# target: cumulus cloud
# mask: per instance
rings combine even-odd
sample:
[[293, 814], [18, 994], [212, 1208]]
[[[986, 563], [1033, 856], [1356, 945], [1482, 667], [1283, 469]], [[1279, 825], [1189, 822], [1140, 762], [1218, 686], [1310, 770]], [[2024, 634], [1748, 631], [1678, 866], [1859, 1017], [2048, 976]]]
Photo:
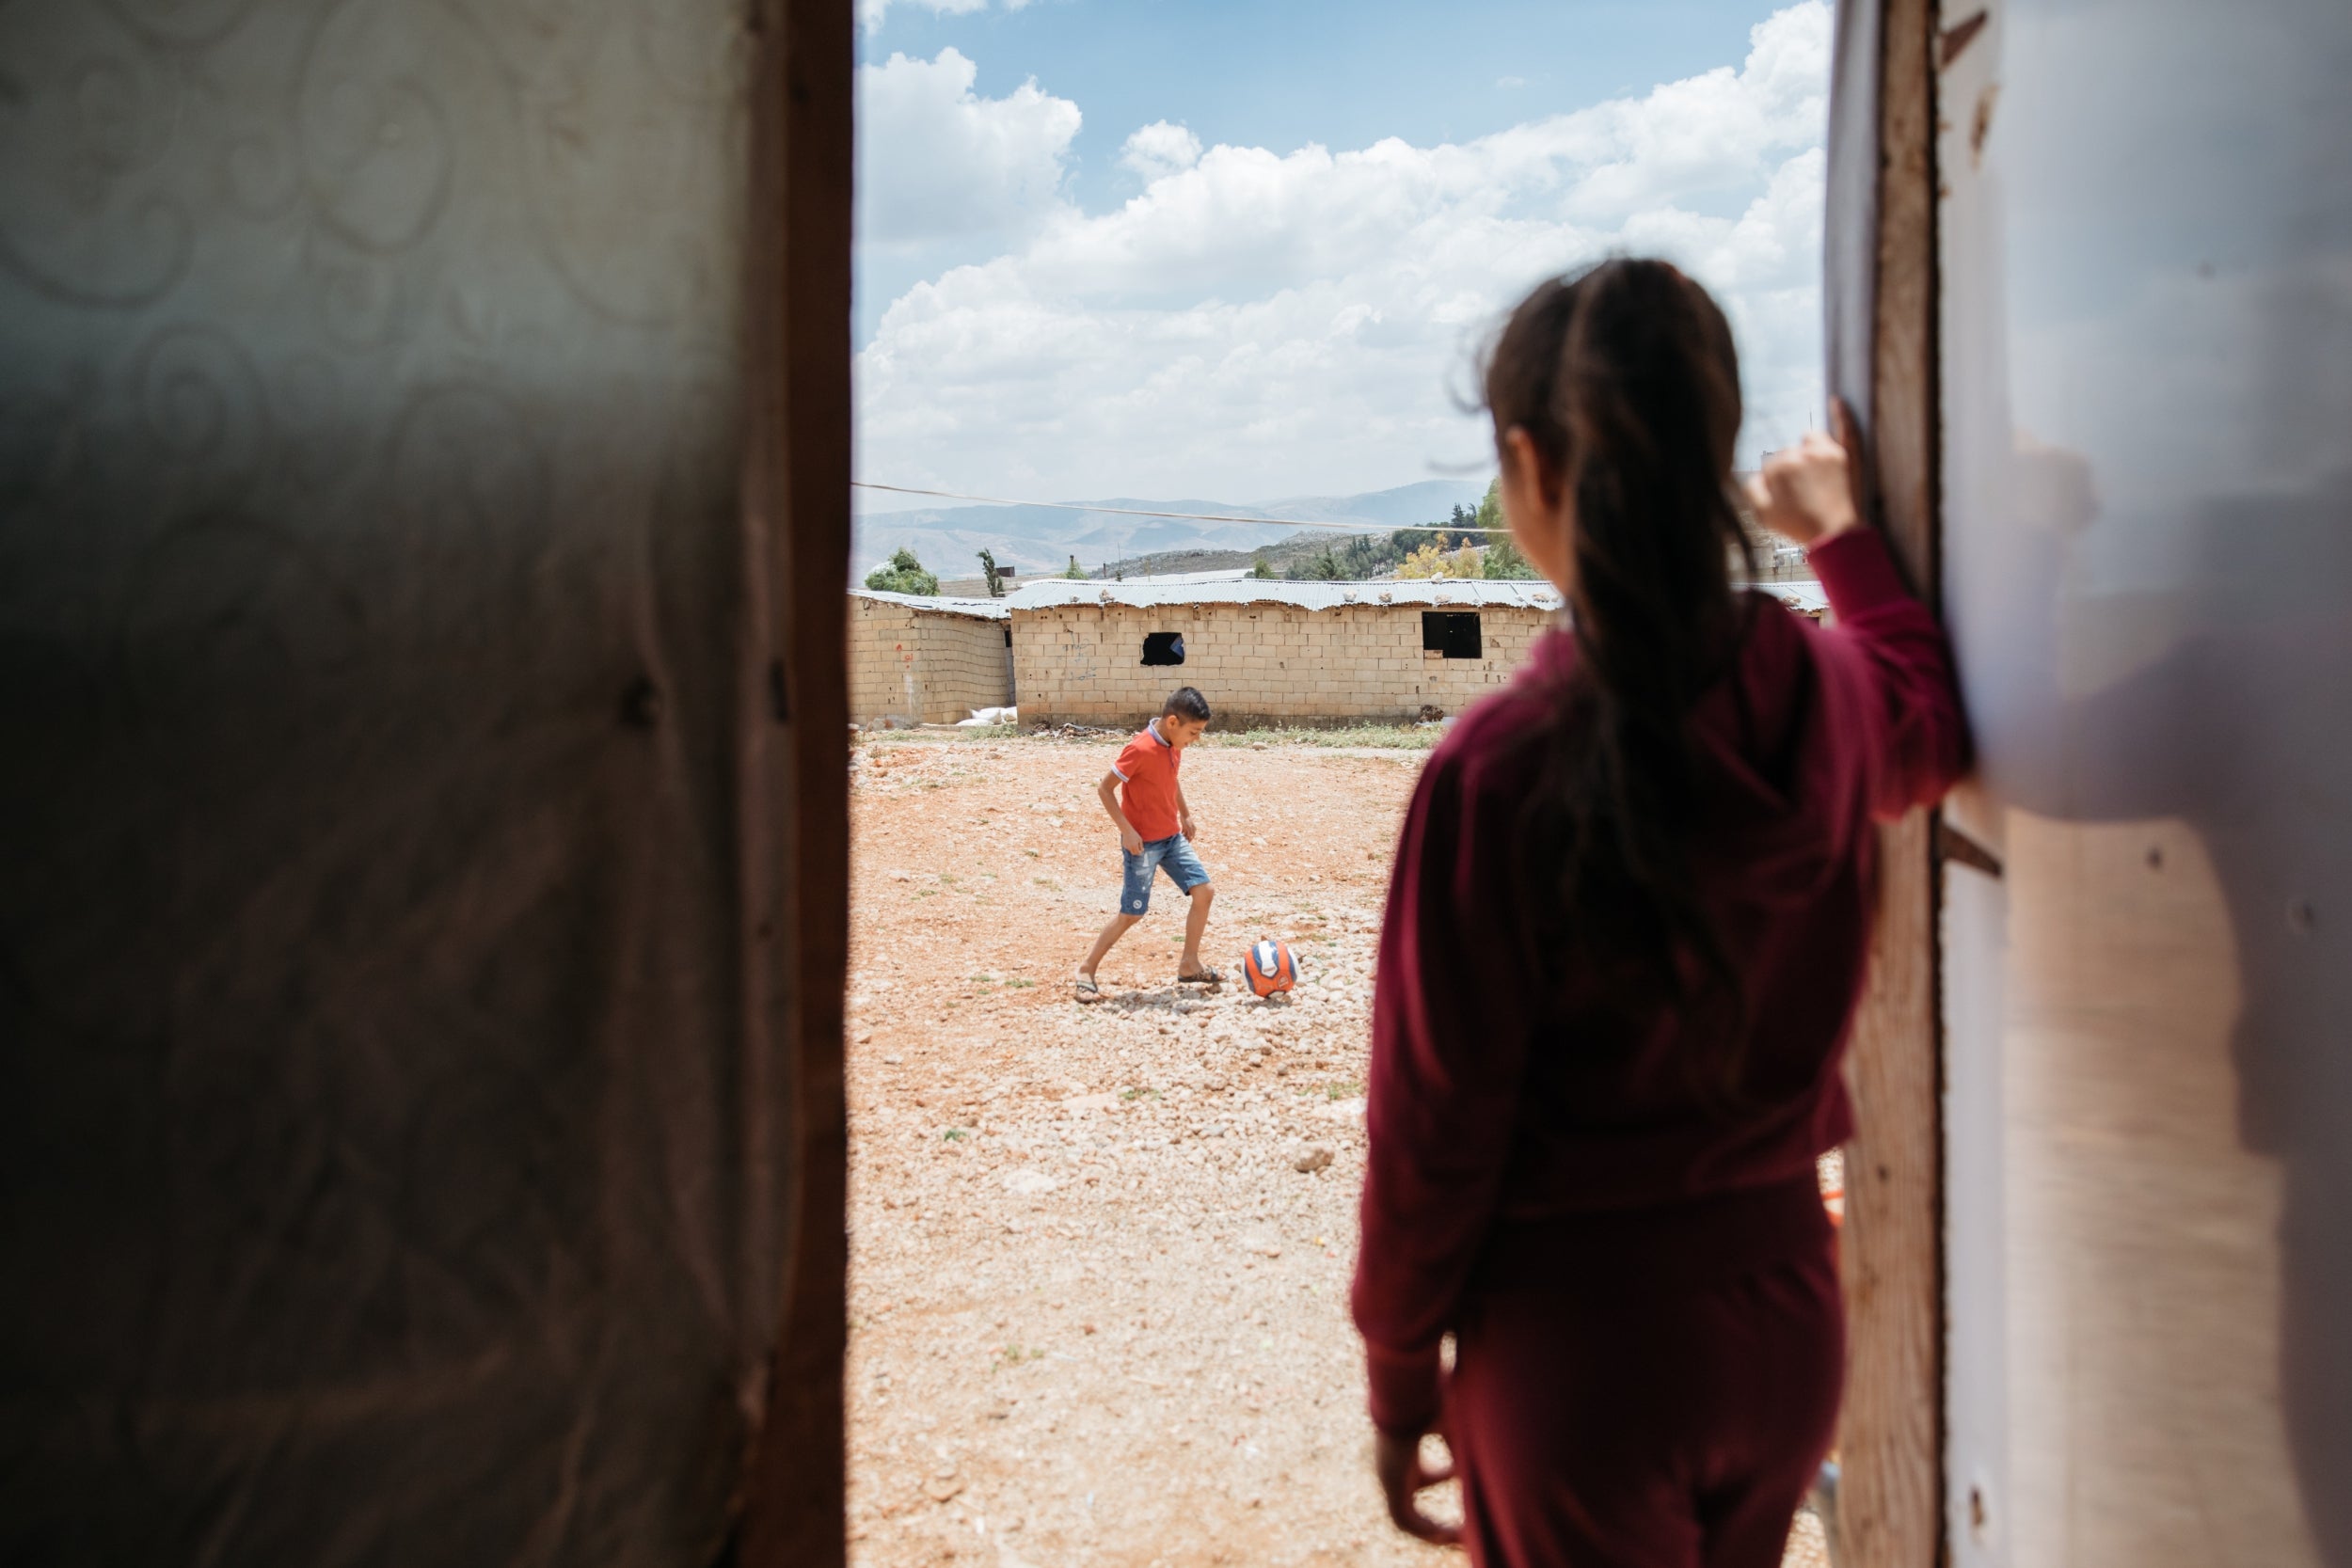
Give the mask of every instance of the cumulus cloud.
[[[991, 0], [895, 0], [898, 4], [917, 4], [934, 13], [960, 15], [986, 9]], [[856, 0], [855, 13], [859, 28], [870, 34], [881, 27], [894, 0]], [[1017, 10], [1025, 8], [1030, 0], [1000, 0], [1004, 9]]]
[[1819, 408], [1819, 269], [1830, 10], [1821, 0], [1804, 0], [1755, 27], [1744, 63], [1470, 141], [1422, 148], [1391, 138], [1359, 150], [1200, 146], [1182, 126], [1148, 125], [1129, 138], [1122, 161], [1149, 182], [1119, 209], [1092, 214], [1058, 204], [1008, 254], [921, 282], [891, 303], [857, 360], [861, 470], [866, 477], [1007, 493], [1192, 495], [1241, 499], [1371, 488], [1426, 477], [1431, 461], [1483, 462], [1485, 435], [1459, 408], [1472, 350], [1502, 310], [1536, 278], [1618, 249], [1668, 255], [1718, 293], [1739, 334], [1750, 407], [1743, 457], [1801, 431]]
[[1190, 168], [1200, 161], [1203, 149], [1199, 137], [1187, 128], [1163, 120], [1146, 125], [1132, 133], [1123, 145], [1120, 159], [1120, 165], [1150, 182]]
[[882, 64], [861, 66], [857, 72], [860, 150], [858, 221], [861, 243], [887, 245], [1022, 229], [1058, 205], [1066, 157], [1083, 120], [1077, 103], [1043, 92], [1033, 79], [1001, 99], [976, 94], [977, 64], [950, 46], [929, 61], [895, 53]]

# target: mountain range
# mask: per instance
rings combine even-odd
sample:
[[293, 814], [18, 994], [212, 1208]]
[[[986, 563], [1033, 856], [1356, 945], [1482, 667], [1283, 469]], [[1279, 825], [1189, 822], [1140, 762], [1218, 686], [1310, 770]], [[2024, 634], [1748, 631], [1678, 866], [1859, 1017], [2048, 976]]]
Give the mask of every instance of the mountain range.
[[1179, 550], [1249, 550], [1293, 537], [1304, 531], [1277, 524], [1209, 522], [1124, 515], [1096, 508], [1245, 515], [1347, 525], [1360, 532], [1443, 524], [1455, 505], [1475, 507], [1486, 488], [1483, 476], [1475, 480], [1438, 479], [1348, 497], [1307, 497], [1248, 505], [1193, 499], [1105, 499], [1080, 503], [1089, 510], [1063, 510], [1035, 505], [960, 505], [858, 514], [853, 519], [851, 575], [854, 583], [901, 547], [912, 547], [927, 568], [946, 578], [977, 574], [977, 552], [985, 546], [1024, 580], [1062, 571], [1073, 555], [1089, 570], [1113, 561]]

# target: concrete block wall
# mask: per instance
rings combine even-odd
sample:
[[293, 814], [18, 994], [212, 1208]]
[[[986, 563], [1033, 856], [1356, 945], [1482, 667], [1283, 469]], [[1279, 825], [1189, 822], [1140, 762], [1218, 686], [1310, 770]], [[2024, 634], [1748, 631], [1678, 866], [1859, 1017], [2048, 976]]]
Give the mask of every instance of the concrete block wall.
[[[1158, 713], [1168, 692], [1184, 684], [1201, 689], [1223, 726], [1412, 721], [1426, 705], [1452, 714], [1507, 682], [1554, 616], [1534, 608], [1481, 608], [1483, 658], [1449, 659], [1422, 652], [1422, 606], [1353, 605], [1317, 610], [1263, 603], [1178, 606], [1148, 610], [1116, 605], [1013, 609], [1014, 658], [1024, 724], [1072, 722], [1125, 728]], [[1181, 632], [1187, 659], [1182, 667], [1143, 666], [1140, 656], [1147, 632]]]
[[956, 722], [980, 707], [1005, 705], [1011, 701], [1012, 684], [1005, 621], [922, 610], [909, 605], [851, 595], [847, 634], [851, 720], [868, 725], [887, 719], [924, 723]]

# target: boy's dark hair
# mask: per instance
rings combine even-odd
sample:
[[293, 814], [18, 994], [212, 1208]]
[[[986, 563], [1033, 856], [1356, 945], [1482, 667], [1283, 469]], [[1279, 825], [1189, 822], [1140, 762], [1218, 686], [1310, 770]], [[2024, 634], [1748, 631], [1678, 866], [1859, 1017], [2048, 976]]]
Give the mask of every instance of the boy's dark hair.
[[1163, 707], [1163, 717], [1177, 716], [1205, 723], [1212, 718], [1212, 710], [1204, 696], [1195, 688], [1188, 686], [1178, 689], [1168, 697]]

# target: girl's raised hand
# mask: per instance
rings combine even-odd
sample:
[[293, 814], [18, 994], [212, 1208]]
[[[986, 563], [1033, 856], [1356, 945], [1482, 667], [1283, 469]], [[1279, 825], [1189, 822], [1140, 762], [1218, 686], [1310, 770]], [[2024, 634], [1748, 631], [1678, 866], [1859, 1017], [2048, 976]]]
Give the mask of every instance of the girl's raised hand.
[[1766, 455], [1760, 472], [1747, 483], [1748, 499], [1759, 523], [1795, 545], [1808, 547], [1847, 530], [1859, 521], [1859, 446], [1847, 407], [1840, 400], [1831, 407], [1837, 436], [1809, 431], [1795, 447]]

